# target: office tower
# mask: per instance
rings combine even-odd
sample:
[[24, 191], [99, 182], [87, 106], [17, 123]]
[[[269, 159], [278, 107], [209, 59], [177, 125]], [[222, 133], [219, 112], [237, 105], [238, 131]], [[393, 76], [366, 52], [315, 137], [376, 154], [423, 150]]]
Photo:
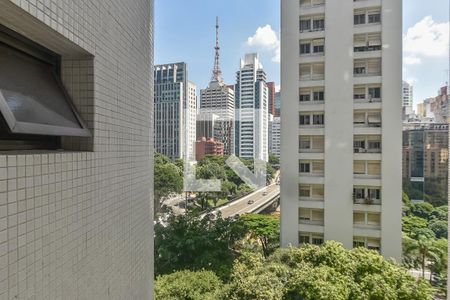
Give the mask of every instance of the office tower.
[[190, 82], [188, 78], [187, 64], [182, 62], [162, 65], [155, 65], [154, 78], [155, 82], [154, 109], [154, 117], [155, 131], [154, 135], [155, 151], [172, 159], [182, 158], [188, 160], [194, 159], [195, 153], [194, 149], [196, 138], [196, 117], [197, 89], [194, 83]]
[[269, 82], [267, 83], [268, 91], [268, 104], [269, 102], [268, 109], [268, 113], [273, 115], [274, 117], [275, 115], [275, 100], [276, 90], [276, 86], [275, 82]]
[[[122, 1], [24, 1], [0, 1], [0, 90], [2, 105], [0, 113], [10, 122], [1, 126], [0, 159], [0, 299], [151, 299], [153, 295], [153, 200], [152, 148], [153, 142], [153, 1], [143, 0], [128, 1], [125, 6]], [[27, 106], [15, 107], [10, 111], [9, 103], [33, 103], [29, 112]]]
[[234, 153], [234, 125], [234, 107], [235, 95], [234, 90], [225, 84], [222, 77], [222, 72], [220, 68], [220, 55], [219, 32], [219, 21], [216, 17], [216, 35], [215, 56], [214, 66], [210, 83], [206, 89], [201, 90], [200, 105], [199, 116], [202, 120], [203, 125], [209, 117], [213, 121], [211, 118], [214, 115], [218, 116], [214, 123], [215, 128], [214, 135], [212, 136], [203, 136], [207, 138], [212, 137], [221, 142], [224, 143], [224, 152], [229, 155]]
[[245, 158], [257, 159], [265, 161], [268, 161], [268, 90], [266, 82], [266, 74], [259, 60], [258, 54], [253, 53], [251, 54], [246, 54], [244, 59], [240, 63], [240, 69], [237, 73], [236, 94], [236, 143], [235, 152], [237, 156]]
[[403, 189], [413, 201], [417, 200], [422, 201], [426, 200], [439, 205], [446, 205], [448, 197], [448, 166], [449, 150], [448, 137], [449, 139], [448, 123], [406, 123], [403, 129]]
[[269, 152], [279, 158], [281, 153], [281, 121], [280, 117], [274, 117], [270, 114], [269, 129]]
[[403, 114], [405, 120], [409, 115], [413, 114], [413, 86], [408, 83], [404, 81], [402, 83], [402, 94], [403, 92], [402, 100]]
[[383, 256], [401, 260], [401, 211], [402, 185], [401, 181], [402, 137], [401, 103], [402, 91], [402, 0], [365, 1], [335, 0], [282, 0], [281, 84], [283, 89], [281, 166], [283, 171], [281, 187], [281, 241], [283, 246], [307, 243], [319, 244], [327, 240], [336, 240], [348, 248], [361, 246], [379, 250]]
[[281, 115], [281, 91], [275, 93], [275, 112], [274, 116], [276, 117], [280, 117]]

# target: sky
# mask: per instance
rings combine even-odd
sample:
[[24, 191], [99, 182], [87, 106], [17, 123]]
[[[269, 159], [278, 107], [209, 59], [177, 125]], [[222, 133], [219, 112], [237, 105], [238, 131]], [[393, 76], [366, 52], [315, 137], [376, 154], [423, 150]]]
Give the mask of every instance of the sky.
[[[235, 81], [235, 74], [239, 67], [239, 61], [246, 53], [258, 51], [269, 81], [274, 81], [279, 85], [280, 71], [279, 57], [280, 7], [278, 0], [156, 0], [155, 17], [155, 63], [159, 64], [184, 61], [188, 64], [189, 78], [201, 89], [206, 87], [210, 81], [214, 58], [215, 30], [215, 18], [219, 15], [220, 21], [221, 66], [225, 82], [232, 85]], [[448, 81], [449, 61], [449, 0], [403, 0], [403, 31], [404, 57], [403, 78], [414, 86], [414, 101], [416, 105], [426, 98], [436, 96], [437, 90]]]

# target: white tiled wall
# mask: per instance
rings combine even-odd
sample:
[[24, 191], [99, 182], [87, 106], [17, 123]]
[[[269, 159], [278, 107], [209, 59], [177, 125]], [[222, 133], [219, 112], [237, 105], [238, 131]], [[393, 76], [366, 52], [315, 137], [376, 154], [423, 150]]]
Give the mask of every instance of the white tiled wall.
[[62, 55], [64, 83], [80, 113], [93, 133], [93, 139], [65, 139], [64, 144], [66, 149], [91, 152], [36, 152], [0, 154], [0, 299], [150, 299], [152, 295], [153, 244], [152, 221], [152, 157], [151, 152], [153, 115], [152, 110], [153, 81], [152, 60], [153, 1], [143, 0], [124, 1], [118, 0], [0, 0], [0, 24], [12, 29]]

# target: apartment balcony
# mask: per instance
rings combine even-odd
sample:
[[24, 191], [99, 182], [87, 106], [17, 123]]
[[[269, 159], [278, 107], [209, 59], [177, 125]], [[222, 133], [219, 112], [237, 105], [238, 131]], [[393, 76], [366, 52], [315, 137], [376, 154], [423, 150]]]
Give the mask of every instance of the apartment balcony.
[[379, 70], [370, 70], [363, 68], [355, 68], [354, 71], [354, 76], [355, 78], [362, 77], [377, 77], [381, 76], [381, 65]]
[[299, 112], [318, 111], [324, 111], [325, 109], [324, 101], [309, 101], [307, 102], [299, 102]]
[[324, 225], [305, 224], [304, 224], [302, 223], [303, 224], [299, 224], [298, 230], [304, 232], [314, 233], [318, 233], [323, 234], [324, 232]]
[[357, 98], [354, 98], [354, 104], [353, 106], [355, 110], [365, 110], [363, 109], [370, 110], [377, 109], [381, 110], [382, 106], [382, 99], [380, 98], [370, 98], [365, 96]]
[[[303, 149], [300, 149], [298, 158], [304, 160], [324, 160], [324, 150], [317, 150], [317, 152], [306, 152], [301, 150]], [[310, 149], [308, 150], [312, 150], [314, 149]]]
[[356, 225], [355, 223], [353, 230], [354, 237], [355, 236], [362, 236], [372, 238], [381, 238], [381, 226], [377, 226], [361, 225]]
[[325, 0], [301, 0], [299, 1], [300, 5], [300, 15], [303, 16], [320, 14], [324, 14], [325, 12]]
[[306, 54], [300, 54], [299, 58], [301, 63], [324, 63], [325, 61], [325, 57], [323, 51], [322, 53]]
[[319, 136], [323, 136], [325, 133], [325, 129], [323, 125], [322, 126], [318, 125], [300, 125], [299, 128], [299, 135], [308, 135], [313, 136], [311, 135]]
[[[354, 150], [359, 152], [354, 152], [354, 160], [376, 161], [380, 161], [382, 158], [381, 149], [356, 149]], [[367, 152], [362, 152], [365, 151]]]
[[368, 198], [360, 199], [354, 198], [356, 199], [353, 199], [354, 204], [361, 205], [381, 205], [381, 199], [372, 199]]
[[311, 88], [322, 87], [326, 84], [325, 83], [324, 77], [321, 79], [300, 79], [299, 84], [299, 88]]
[[381, 32], [382, 30], [382, 25], [379, 23], [368, 23], [370, 24], [355, 25], [354, 28], [354, 34], [372, 33]]
[[299, 224], [322, 226], [324, 225], [324, 221], [323, 219], [319, 220], [308, 220], [300, 219], [299, 217]]
[[381, 186], [381, 176], [354, 176], [354, 180], [353, 181], [354, 185], [359, 186], [372, 186], [376, 187], [377, 186]]
[[354, 50], [354, 55], [353, 55], [355, 59], [360, 59], [377, 58], [381, 58], [382, 56], [381, 45], [379, 50], [372, 50], [362, 51], [356, 50], [356, 47]]
[[302, 39], [314, 39], [325, 38], [325, 30], [323, 29], [309, 29], [307, 30], [300, 30], [300, 32], [299, 32]]
[[299, 182], [303, 184], [319, 185], [323, 185], [324, 183], [324, 175], [323, 173], [319, 174], [303, 173], [299, 173]]
[[375, 213], [381, 213], [382, 209], [382, 206], [378, 204], [364, 204], [354, 203], [353, 207], [353, 211], [359, 211]]
[[354, 126], [354, 134], [357, 135], [381, 135], [382, 133], [382, 131], [381, 126], [377, 126], [371, 127], [373, 126]]
[[299, 206], [303, 208], [312, 209], [324, 209], [324, 198], [319, 198], [303, 197], [299, 197]]
[[381, 0], [354, 0], [354, 9], [359, 9], [375, 7], [379, 7], [382, 5]]

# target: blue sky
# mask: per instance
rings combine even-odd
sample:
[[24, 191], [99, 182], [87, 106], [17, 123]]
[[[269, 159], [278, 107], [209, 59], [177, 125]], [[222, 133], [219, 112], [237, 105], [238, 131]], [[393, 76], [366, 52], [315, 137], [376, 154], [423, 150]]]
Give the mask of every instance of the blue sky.
[[[239, 60], [246, 52], [258, 52], [268, 75], [268, 79], [279, 84], [279, 64], [277, 60], [277, 49], [279, 49], [280, 14], [279, 1], [275, 0], [156, 0], [155, 21], [155, 63], [165, 63], [183, 61], [188, 63], [190, 79], [198, 85], [199, 89], [206, 87], [210, 79], [214, 56], [214, 26], [216, 14], [220, 17], [221, 29], [221, 65], [226, 82], [232, 84], [235, 80], [235, 73], [239, 66]], [[446, 82], [449, 67], [448, 58], [448, 32], [449, 0], [404, 0], [403, 30], [404, 34], [404, 79], [412, 83], [415, 90], [414, 98], [416, 103], [427, 97], [435, 96], [437, 89]]]

